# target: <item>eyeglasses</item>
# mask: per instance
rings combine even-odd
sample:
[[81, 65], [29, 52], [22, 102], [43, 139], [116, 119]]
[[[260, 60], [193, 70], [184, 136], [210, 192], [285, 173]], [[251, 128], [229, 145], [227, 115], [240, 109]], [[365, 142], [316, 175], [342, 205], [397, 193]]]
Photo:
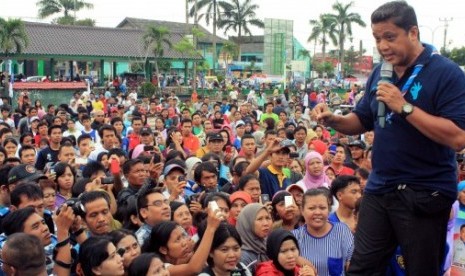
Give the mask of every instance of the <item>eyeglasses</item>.
[[153, 204], [147, 204], [146, 207], [153, 206], [158, 207], [162, 207], [164, 204], [169, 205], [169, 200], [167, 199], [163, 199], [165, 200], [157, 200], [153, 202], [151, 203]]

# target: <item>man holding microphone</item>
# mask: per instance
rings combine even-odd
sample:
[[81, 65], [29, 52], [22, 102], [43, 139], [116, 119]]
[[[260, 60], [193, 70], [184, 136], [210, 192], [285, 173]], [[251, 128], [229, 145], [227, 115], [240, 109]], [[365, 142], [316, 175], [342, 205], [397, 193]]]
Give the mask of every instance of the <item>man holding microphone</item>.
[[[451, 207], [456, 198], [457, 182], [455, 152], [465, 148], [465, 75], [457, 65], [436, 53], [432, 45], [421, 44], [419, 29], [414, 9], [403, 1], [395, 1], [382, 4], [371, 16], [371, 25], [377, 48], [385, 62], [393, 65], [392, 76], [388, 82], [389, 74], [381, 73], [381, 65], [375, 68], [367, 81], [366, 92], [352, 113], [345, 115], [334, 115], [325, 104], [317, 104], [312, 115], [322, 123], [348, 135], [354, 135], [374, 130], [376, 138], [373, 145], [373, 170], [369, 177], [361, 206], [355, 238], [355, 248], [347, 275], [385, 275], [387, 264], [399, 244], [405, 260], [407, 275], [439, 275], [443, 273], [442, 265], [446, 251], [445, 247], [447, 223]], [[385, 112], [378, 112], [380, 102], [384, 103]]]

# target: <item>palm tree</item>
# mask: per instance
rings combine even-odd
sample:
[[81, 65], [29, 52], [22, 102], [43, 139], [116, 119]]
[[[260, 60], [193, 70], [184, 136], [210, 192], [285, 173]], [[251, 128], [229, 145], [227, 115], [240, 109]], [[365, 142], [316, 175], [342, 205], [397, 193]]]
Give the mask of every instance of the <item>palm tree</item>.
[[[155, 69], [157, 73], [157, 78], [160, 74], [158, 64], [158, 59], [164, 56], [164, 50], [165, 46], [172, 49], [172, 44], [168, 37], [170, 33], [168, 29], [164, 27], [149, 26], [146, 31], [143, 37], [144, 46], [145, 50], [150, 50], [153, 52], [155, 59]], [[158, 82], [158, 86], [160, 87], [160, 82]]]
[[334, 45], [337, 45], [337, 39], [335, 31], [335, 23], [328, 14], [321, 14], [318, 20], [310, 20], [310, 24], [313, 26], [312, 31], [308, 39], [308, 42], [314, 41], [316, 47], [317, 40], [321, 41], [322, 46], [323, 62], [325, 61], [326, 53], [326, 47], [328, 43], [328, 37], [332, 41]]
[[234, 58], [238, 56], [239, 50], [238, 45], [237, 45], [232, 42], [227, 41], [223, 46], [221, 50], [222, 55], [224, 60], [228, 63], [229, 63], [229, 59], [234, 60]]
[[[309, 73], [310, 71], [309, 78], [313, 77], [312, 76], [311, 74], [312, 72], [312, 68], [311, 64], [312, 62], [311, 55], [310, 51], [309, 51], [305, 49], [300, 49], [297, 56], [298, 58], [302, 57], [304, 58], [308, 58], [309, 60]], [[306, 84], [305, 82], [305, 86], [306, 88]]]
[[213, 72], [215, 72], [217, 59], [216, 40], [217, 21], [222, 14], [227, 11], [232, 9], [232, 5], [227, 2], [223, 0], [197, 0], [197, 5], [193, 5], [189, 13], [191, 17], [195, 16], [196, 11], [195, 6], [197, 6], [197, 10], [205, 9], [205, 12], [197, 16], [200, 21], [203, 17], [208, 26], [212, 20], [213, 30], [213, 56], [212, 54], [213, 60]]
[[238, 57], [240, 60], [241, 52], [240, 47], [242, 43], [242, 36], [243, 34], [252, 36], [252, 34], [249, 28], [250, 25], [255, 27], [264, 28], [264, 22], [256, 17], [255, 11], [260, 7], [256, 4], [252, 4], [252, 0], [245, 0], [243, 4], [238, 0], [232, 0], [233, 9], [226, 12], [224, 17], [218, 22], [218, 26], [220, 29], [224, 28], [224, 34], [231, 29], [238, 34], [238, 38], [237, 43], [239, 50]]
[[[25, 30], [25, 26], [23, 21], [19, 19], [11, 19], [5, 20], [2, 18], [0, 18], [0, 51], [7, 59], [15, 54], [21, 53], [28, 45], [29, 41]], [[5, 90], [8, 91], [9, 85], [8, 78], [9, 80], [9, 72], [10, 71], [6, 70], [5, 83]]]
[[331, 19], [336, 25], [338, 36], [339, 54], [339, 58], [341, 65], [342, 70], [341, 75], [344, 76], [344, 43], [347, 37], [352, 36], [352, 25], [353, 23], [357, 24], [362, 27], [366, 27], [366, 24], [361, 18], [360, 14], [350, 12], [350, 8], [352, 8], [355, 2], [351, 2], [345, 5], [337, 1], [332, 7], [336, 12], [336, 14], [330, 14], [328, 15]]
[[93, 8], [93, 4], [80, 0], [41, 0], [36, 3], [39, 8], [38, 14], [40, 18], [45, 18], [55, 14], [63, 12], [64, 18], [73, 17], [69, 14], [71, 10], [75, 12], [85, 8]]

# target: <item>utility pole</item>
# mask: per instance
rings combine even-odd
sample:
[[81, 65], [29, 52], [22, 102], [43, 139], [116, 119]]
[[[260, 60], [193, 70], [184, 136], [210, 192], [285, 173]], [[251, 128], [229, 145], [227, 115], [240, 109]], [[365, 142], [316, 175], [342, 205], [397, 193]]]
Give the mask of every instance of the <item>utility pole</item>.
[[453, 20], [453, 18], [451, 17], [449, 18], [442, 18], [444, 19], [439, 18], [439, 19], [440, 22], [444, 22], [444, 36], [443, 47], [443, 51], [446, 51], [446, 46], [447, 42], [446, 37], [447, 39], [447, 31], [449, 24], [449, 22]]

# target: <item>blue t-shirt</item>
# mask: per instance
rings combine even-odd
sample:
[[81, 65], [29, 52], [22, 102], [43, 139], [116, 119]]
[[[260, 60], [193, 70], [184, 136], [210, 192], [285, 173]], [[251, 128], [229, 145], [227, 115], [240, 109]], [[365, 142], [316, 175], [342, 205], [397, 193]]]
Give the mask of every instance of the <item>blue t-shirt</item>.
[[[364, 128], [375, 131], [376, 138], [373, 145], [372, 157], [373, 169], [369, 177], [365, 191], [370, 194], [380, 194], [394, 190], [397, 184], [406, 184], [422, 189], [437, 191], [451, 198], [456, 198], [456, 184], [457, 178], [455, 152], [451, 148], [437, 143], [428, 138], [407, 121], [397, 114], [392, 114], [389, 119], [390, 110], [386, 106], [387, 121], [384, 129], [380, 127], [377, 120], [378, 101], [376, 99], [377, 84], [380, 78], [380, 65], [373, 72], [368, 80], [366, 93], [354, 110]], [[465, 130], [465, 74], [456, 64], [438, 54], [434, 54], [431, 46], [425, 44], [425, 49], [414, 64], [424, 64], [424, 66], [408, 88], [404, 97], [409, 103], [434, 116], [439, 116], [450, 120], [461, 128]], [[403, 77], [399, 79], [393, 73], [393, 83], [401, 90], [404, 85], [412, 74], [415, 65], [407, 69]]]
[[352, 255], [354, 247], [354, 237], [347, 225], [340, 223], [335, 223], [329, 222], [333, 225], [331, 229], [324, 237], [313, 237], [308, 231], [306, 225], [303, 225], [297, 229], [292, 231], [298, 242], [300, 249], [300, 255], [313, 263], [317, 270], [319, 275], [324, 276], [339, 276], [344, 275], [344, 268], [346, 264], [350, 259]]

